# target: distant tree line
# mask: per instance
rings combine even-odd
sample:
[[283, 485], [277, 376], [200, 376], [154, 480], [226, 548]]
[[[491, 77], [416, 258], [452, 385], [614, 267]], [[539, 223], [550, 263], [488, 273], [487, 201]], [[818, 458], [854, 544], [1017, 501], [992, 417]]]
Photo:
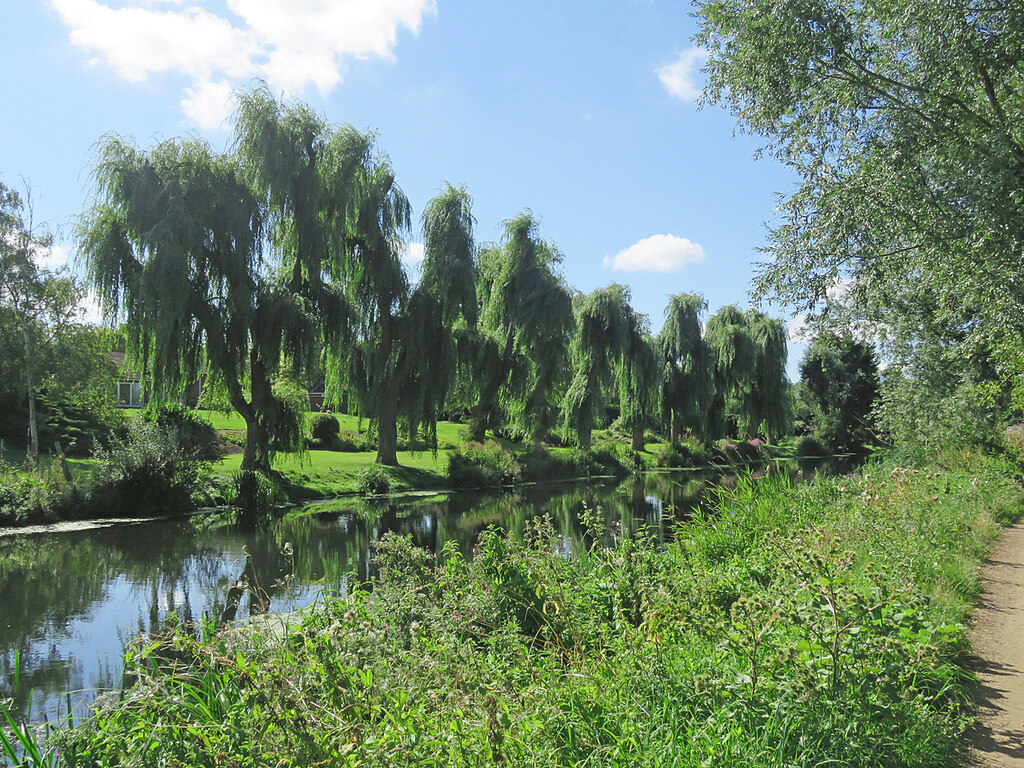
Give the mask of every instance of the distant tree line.
[[281, 103], [263, 86], [239, 94], [232, 150], [218, 154], [199, 138], [165, 140], [145, 151], [114, 135], [102, 140], [95, 169], [96, 203], [82, 218], [80, 242], [89, 278], [109, 319], [123, 320], [130, 354], [152, 374], [155, 392], [176, 392], [204, 373], [247, 423], [243, 470], [269, 471], [275, 452], [296, 450], [302, 442], [301, 415], [287, 385], [322, 375], [335, 402], [342, 394], [376, 425], [379, 464], [397, 464], [398, 429], [432, 440], [441, 415], [462, 410], [477, 441], [489, 428], [539, 444], [552, 433], [570, 434], [584, 448], [611, 409], [640, 449], [645, 429], [706, 441], [729, 434], [780, 436], [790, 420], [783, 322], [757, 311], [726, 307], [701, 324], [707, 308], [701, 296], [683, 294], [671, 297], [662, 333], [652, 338], [647, 318], [631, 309], [628, 289], [614, 284], [583, 297], [570, 290], [558, 269], [562, 255], [541, 237], [537, 222], [528, 210], [508, 220], [500, 244], [476, 245], [470, 195], [448, 184], [426, 207], [420, 222], [425, 250], [419, 281], [412, 282], [401, 261], [413, 214], [388, 158], [374, 146], [374, 135], [329, 122], [303, 103]]

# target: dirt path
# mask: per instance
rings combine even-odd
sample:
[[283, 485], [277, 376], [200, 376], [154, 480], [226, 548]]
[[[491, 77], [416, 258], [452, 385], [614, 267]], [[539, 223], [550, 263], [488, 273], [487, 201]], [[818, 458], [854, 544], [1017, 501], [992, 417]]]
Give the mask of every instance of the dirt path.
[[978, 768], [1024, 768], [1024, 521], [1005, 531], [982, 572], [983, 590], [975, 612], [971, 640], [977, 658], [975, 670], [981, 681], [977, 699], [980, 710], [980, 721], [972, 740], [972, 765]]

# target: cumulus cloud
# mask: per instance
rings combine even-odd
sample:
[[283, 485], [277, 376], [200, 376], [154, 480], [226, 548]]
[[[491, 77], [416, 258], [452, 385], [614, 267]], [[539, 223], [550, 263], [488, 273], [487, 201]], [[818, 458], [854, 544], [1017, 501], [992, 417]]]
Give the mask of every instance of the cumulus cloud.
[[679, 53], [675, 60], [659, 68], [656, 73], [660, 81], [670, 95], [685, 101], [695, 101], [699, 98], [701, 90], [697, 83], [700, 68], [707, 59], [707, 51], [697, 47], [692, 47]]
[[604, 266], [623, 271], [652, 271], [670, 273], [680, 271], [687, 263], [700, 262], [706, 257], [702, 244], [692, 242], [685, 238], [676, 237], [670, 234], [664, 235], [659, 234], [644, 239], [618, 253], [613, 257], [604, 257]]
[[409, 265], [418, 265], [424, 260], [425, 254], [425, 246], [421, 243], [411, 242], [406, 244], [405, 250], [402, 256], [402, 260]]
[[809, 318], [807, 314], [796, 314], [787, 322], [787, 334], [788, 338], [791, 342], [802, 343], [810, 342], [810, 337]]
[[45, 251], [37, 251], [37, 266], [44, 270], [51, 271], [57, 270], [66, 265], [69, 259], [69, 254], [68, 249], [64, 246], [59, 244], [55, 244]]
[[50, 0], [70, 32], [70, 43], [91, 55], [93, 63], [105, 63], [126, 81], [143, 82], [153, 75], [168, 73], [183, 75], [192, 82], [183, 95], [183, 106], [189, 117], [204, 127], [217, 127], [228, 114], [230, 89], [256, 76], [267, 80], [272, 86], [291, 95], [300, 95], [311, 85], [325, 96], [341, 82], [346, 60], [374, 57], [391, 58], [400, 28], [417, 34], [424, 16], [435, 11], [434, 0], [226, 0], [226, 4], [207, 0], [123, 0]]

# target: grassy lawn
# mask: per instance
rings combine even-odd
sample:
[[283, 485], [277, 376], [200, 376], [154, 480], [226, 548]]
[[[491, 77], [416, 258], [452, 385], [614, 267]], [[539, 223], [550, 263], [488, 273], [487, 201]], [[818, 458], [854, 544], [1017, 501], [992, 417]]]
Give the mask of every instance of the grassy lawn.
[[[291, 481], [321, 495], [334, 495], [359, 491], [359, 472], [374, 463], [376, 452], [344, 452], [311, 450], [304, 456], [290, 454], [279, 457], [275, 463], [275, 467]], [[394, 483], [394, 491], [428, 488], [441, 488], [447, 485], [445, 475], [449, 451], [437, 451], [436, 456], [429, 451], [412, 452], [404, 451], [398, 453], [399, 467], [387, 470]], [[229, 476], [238, 471], [242, 457], [240, 453], [226, 457], [213, 466], [214, 473], [221, 476]]]

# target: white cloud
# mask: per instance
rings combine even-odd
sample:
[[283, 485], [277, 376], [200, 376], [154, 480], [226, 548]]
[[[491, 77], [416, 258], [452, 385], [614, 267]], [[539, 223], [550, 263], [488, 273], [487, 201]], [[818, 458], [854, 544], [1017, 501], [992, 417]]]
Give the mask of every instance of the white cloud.
[[201, 80], [192, 88], [186, 88], [182, 104], [185, 114], [201, 127], [211, 129], [221, 127], [230, 114], [231, 106], [232, 84], [226, 80], [213, 81]]
[[421, 243], [411, 242], [406, 244], [405, 249], [401, 256], [403, 262], [411, 266], [421, 264], [425, 257], [425, 246]]
[[37, 251], [38, 257], [37, 262], [37, 266], [42, 269], [49, 271], [54, 271], [64, 266], [68, 263], [69, 253], [66, 247], [59, 244], [55, 244], [47, 251]]
[[704, 261], [705, 253], [701, 244], [692, 242], [685, 238], [679, 238], [670, 234], [664, 235], [659, 234], [643, 239], [612, 257], [605, 257], [603, 266], [610, 267], [614, 270], [635, 271], [678, 272], [688, 263]]
[[788, 321], [787, 328], [787, 334], [789, 341], [797, 343], [805, 343], [810, 341], [808, 321], [808, 314], [796, 314]]
[[192, 83], [185, 90], [183, 105], [189, 117], [205, 127], [218, 124], [228, 112], [220, 103], [222, 94], [254, 77], [264, 78], [275, 88], [297, 96], [311, 85], [326, 95], [341, 82], [346, 60], [372, 57], [392, 58], [399, 30], [405, 28], [417, 34], [424, 16], [435, 11], [434, 0], [226, 0], [227, 9], [213, 0], [192, 0], [187, 5], [179, 0], [130, 0], [114, 5], [112, 0], [49, 0], [70, 29], [71, 44], [94, 56], [92, 62], [108, 64], [123, 80], [145, 82], [151, 75], [173, 73], [186, 76]]
[[692, 47], [679, 53], [674, 61], [659, 68], [656, 73], [661, 83], [671, 95], [685, 101], [695, 101], [699, 98], [701, 90], [697, 83], [700, 68], [707, 59], [707, 51], [697, 47]]

